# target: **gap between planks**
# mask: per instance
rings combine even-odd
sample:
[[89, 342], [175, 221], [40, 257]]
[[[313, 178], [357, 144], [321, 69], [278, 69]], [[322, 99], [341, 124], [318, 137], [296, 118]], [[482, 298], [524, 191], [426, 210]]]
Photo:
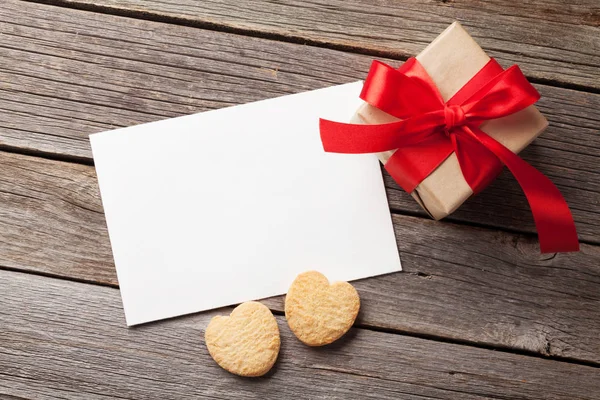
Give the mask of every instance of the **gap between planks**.
[[[165, 15], [151, 12], [106, 6], [96, 4], [67, 2], [59, 0], [20, 0], [20, 1], [79, 10], [136, 19], [182, 26], [252, 37], [295, 44], [300, 44], [376, 57], [387, 58], [404, 61], [412, 55], [405, 52], [369, 49], [358, 46], [345, 45], [307, 38], [292, 34], [286, 35], [246, 28], [242, 28], [188, 18]], [[582, 86], [582, 90], [595, 89], [580, 85], [575, 86]]]
[[[63, 200], [66, 202], [65, 204], [68, 208], [69, 207], [73, 206], [73, 209], [70, 209], [66, 211], [71, 211], [75, 214], [79, 214], [85, 211], [81, 210], [80, 210], [76, 207], [80, 207], [83, 204], [88, 204], [85, 202], [87, 198], [85, 196], [82, 198], [77, 198], [73, 199], [70, 197], [75, 196], [74, 194], [69, 192], [67, 193], [60, 191], [61, 192], [54, 193], [50, 196], [54, 195], [54, 196], [58, 195], [58, 198], [55, 198], [51, 200], [55, 202], [58, 201], [59, 208], [60, 206], [60, 201]], [[515, 266], [522, 263], [526, 263], [525, 266], [528, 263], [532, 262], [532, 260], [526, 257], [522, 254], [520, 254], [516, 259], [516, 261], [512, 259], [511, 260]], [[482, 259], [477, 253], [473, 252], [471, 256], [480, 261], [480, 265], [476, 265], [479, 267], [483, 267], [487, 265], [490, 261], [492, 259], [486, 259], [484, 263], [482, 263]], [[567, 258], [563, 259], [559, 257], [557, 257], [557, 261], [560, 261], [557, 263], [552, 265], [552, 268], [557, 268], [564, 269], [561, 267], [561, 263], [565, 263], [569, 266], [569, 262]], [[89, 213], [91, 215], [90, 219], [91, 218], [93, 217], [93, 221], [100, 220], [98, 219], [103, 217], [97, 213], [100, 212], [101, 208], [99, 207], [94, 207], [95, 214]], [[464, 267], [465, 271], [464, 275], [465, 275], [467, 279], [469, 274], [468, 272], [472, 266], [472, 263], [469, 263], [461, 258], [461, 263], [466, 263]], [[34, 265], [37, 263], [29, 258], [28, 262], [24, 263], [22, 269], [26, 270], [29, 266]], [[444, 274], [441, 270], [437, 271], [434, 270], [433, 274], [437, 274], [433, 276], [433, 280], [437, 280], [438, 278], [443, 279], [445, 275], [437, 275], [439, 271], [439, 273]], [[565, 291], [571, 292], [571, 291], [567, 286], [561, 285], [556, 286], [563, 291], [559, 293], [563, 293]], [[418, 219], [420, 220], [416, 223], [421, 225], [421, 220], [423, 225], [426, 225], [433, 226], [433, 223], [431, 223], [423, 219], [424, 220]], [[377, 287], [378, 290], [381, 287], [385, 287], [386, 282], [386, 279], [381, 280], [377, 281], [380, 286]], [[453, 268], [452, 260], [448, 260], [448, 261], [449, 262], [444, 265], [444, 269], [448, 268], [449, 269]], [[594, 299], [597, 296], [592, 292], [588, 291], [586, 294], [588, 299], [590, 298]], [[486, 233], [484, 230], [479, 231], [479, 233], [483, 234], [490, 239], [489, 235], [492, 231], [488, 229]], [[30, 202], [32, 201], [32, 199], [22, 198], [16, 198], [17, 201]], [[443, 230], [445, 225], [443, 223], [439, 225], [436, 225], [435, 230]], [[529, 244], [532, 249], [534, 245], [534, 240], [531, 240], [531, 236], [527, 241]], [[73, 272], [65, 263], [65, 273], [73, 273]], [[422, 262], [425, 266], [427, 260], [423, 259], [422, 260], [418, 260], [420, 265]], [[106, 261], [110, 255], [109, 251], [106, 251], [104, 255], [106, 256]], [[92, 183], [91, 182], [90, 180], [89, 182], [85, 181], [87, 182], [85, 187], [83, 188], [86, 190], [88, 189], [87, 185]], [[479, 280], [480, 274], [483, 278], [483, 275], [479, 273], [475, 279], [475, 281]], [[69, 182], [67, 189], [73, 189], [72, 185]], [[438, 259], [441, 259], [440, 263], [445, 259], [438, 254]], [[581, 260], [581, 258], [577, 257], [573, 257], [573, 261], [577, 260]], [[455, 247], [458, 244], [454, 241], [450, 240], [450, 242], [454, 244]], [[592, 251], [596, 255], [597, 251], [595, 247], [593, 250], [589, 250]], [[507, 260], [503, 258], [498, 261], [500, 262], [504, 261], [505, 263]], [[477, 319], [481, 319], [485, 315], [479, 315]], [[81, 172], [82, 172], [82, 168], [74, 168], [72, 169], [76, 169]], [[32, 224], [31, 229], [32, 227], [34, 232], [36, 226]], [[428, 246], [428, 250], [435, 250], [435, 248], [429, 247]], [[530, 257], [534, 260], [538, 260], [538, 258], [536, 257]], [[71, 216], [74, 214], [67, 213], [66, 216]], [[523, 320], [526, 324], [530, 321], [527, 320]], [[570, 262], [571, 266], [573, 266], [575, 262]], [[416, 243], [415, 242], [415, 246], [420, 246], [420, 244]], [[93, 193], [95, 196], [96, 191], [94, 188]], [[24, 193], [20, 190], [19, 189], [19, 193], [23, 194]], [[70, 202], [74, 201], [78, 204], [74, 204]], [[92, 202], [92, 203], [97, 205], [96, 201]], [[82, 248], [81, 250], [90, 250], [88, 249]], [[593, 361], [598, 361], [595, 357]], [[68, 169], [71, 167], [63, 166]], [[529, 252], [527, 254], [531, 255], [531, 252]], [[508, 268], [509, 266], [507, 263], [506, 267]], [[409, 275], [410, 277], [411, 273], [404, 275]], [[559, 294], [556, 298], [560, 298]], [[578, 344], [574, 342], [573, 342], [576, 346]], [[440, 236], [435, 238], [440, 239]], [[491, 262], [495, 263], [496, 262], [492, 260]], [[548, 267], [548, 264], [543, 266]], [[394, 281], [394, 277], [391, 281], [392, 282]], [[24, 210], [22, 207], [20, 211]], [[405, 279], [403, 278], [400, 280], [402, 281]], [[29, 5], [33, 6], [35, 5], [31, 4]], [[413, 235], [412, 231], [410, 235]], [[96, 243], [93, 241], [92, 239], [92, 243]], [[520, 272], [518, 269], [516, 272]], [[551, 280], [550, 283], [554, 283]], [[477, 286], [478, 288], [483, 286]], [[60, 14], [58, 13], [54, 12], [56, 13], [54, 14]], [[75, 177], [79, 175], [74, 175]], [[561, 262], [560, 260], [565, 260]], [[419, 267], [419, 271], [420, 269], [422, 267]], [[86, 14], [84, 13], [79, 13], [82, 14]], [[68, 206], [66, 203], [69, 203]], [[474, 283], [478, 283], [479, 282], [474, 282]], [[474, 285], [469, 285], [472, 286], [476, 286]], [[575, 332], [578, 333], [582, 333], [580, 332]], [[124, 21], [122, 22], [126, 22], [128, 21]], [[410, 255], [409, 253], [409, 257], [410, 259]], [[537, 265], [537, 261], [533, 261], [536, 262]], [[11, 264], [9, 263], [9, 265], [13, 265]], [[105, 265], [109, 265], [107, 264], [105, 263]], [[542, 269], [542, 273], [544, 273], [543, 271]], [[567, 276], [565, 276], [566, 280]], [[422, 278], [418, 278], [416, 279], [420, 279]], [[486, 289], [490, 289], [489, 287]], [[479, 338], [475, 338], [476, 340]], [[553, 349], [554, 351], [554, 347], [553, 345]], [[539, 351], [543, 351], [543, 349]], [[95, 183], [94, 185], [91, 186], [95, 186]], [[564, 268], [567, 269], [568, 271], [568, 268]], [[462, 277], [462, 274], [458, 274], [461, 275]], [[539, 282], [543, 282], [543, 279], [542, 281]], [[494, 287], [493, 285], [490, 286]], [[290, 47], [289, 44], [288, 47]], [[540, 150], [539, 147], [538, 150]], [[583, 267], [583, 265], [580, 266]], [[545, 271], [548, 272], [548, 270]], [[315, 49], [318, 50], [320, 49]], [[564, 121], [567, 122], [569, 121]], [[22, 222], [24, 221], [19, 221]], [[102, 223], [103, 225], [103, 220]], [[499, 231], [498, 234], [500, 233]], [[579, 262], [581, 261], [576, 261]], [[492, 284], [494, 283], [493, 281]], [[468, 288], [471, 289], [473, 288]], [[539, 343], [542, 344], [544, 343]]]
[[[152, 396], [162, 398], [261, 398], [272, 396], [286, 398], [304, 397], [335, 398], [450, 398], [478, 399], [487, 398], [538, 398], [541, 392], [548, 398], [595, 398], [600, 389], [597, 368], [484, 350], [353, 328], [345, 337], [326, 348], [310, 348], [295, 340], [282, 317], [277, 316], [283, 345], [273, 372], [263, 379], [245, 380], [225, 372], [212, 362], [202, 339], [202, 331], [213, 315], [224, 314], [232, 309], [227, 308], [130, 329], [125, 328], [118, 291], [39, 278], [22, 274], [0, 272], [0, 286], [5, 296], [0, 297], [3, 312], [0, 321], [9, 323], [1, 348], [0, 366], [3, 370], [0, 391], [17, 396], [80, 398], [83, 392], [87, 398], [146, 398]], [[15, 320], [26, 322], [17, 326], [10, 323]]]
[[[357, 323], [405, 332], [487, 344], [491, 346], [524, 349], [542, 354], [600, 363], [596, 332], [600, 316], [597, 312], [597, 261], [600, 257], [600, 247], [583, 245], [580, 254], [540, 257], [535, 239], [521, 235], [511, 235], [487, 229], [474, 228], [448, 223], [437, 223], [426, 219], [393, 215], [394, 226], [405, 272], [358, 281], [356, 285], [363, 297], [363, 313]], [[36, 271], [49, 275], [110, 284], [102, 286], [117, 287], [117, 281], [93, 167], [64, 163], [0, 152], [4, 167], [0, 181], [0, 194], [5, 202], [4, 239], [0, 243], [3, 265], [15, 271]], [[263, 300], [273, 309], [283, 310], [282, 297]], [[461, 319], [447, 318], [449, 308], [465, 314]], [[484, 254], [481, 250], [484, 243], [490, 248]], [[574, 309], [579, 317], [573, 318]]]
[[[19, 0], [26, 2], [80, 10], [97, 13], [169, 24], [239, 35], [295, 44], [305, 45], [374, 57], [386, 58], [401, 61], [405, 61], [413, 55], [407, 52], [382, 49], [373, 49], [309, 38], [298, 35], [263, 31], [256, 29], [245, 28], [222, 24], [208, 21], [163, 14], [154, 12], [107, 6], [90, 3], [82, 3], [60, 0]], [[600, 94], [600, 87], [595, 87], [569, 82], [564, 82], [554, 79], [527, 76], [528, 80], [533, 83], [591, 93]]]
[[[600, 368], [600, 362], [589, 361], [572, 358], [553, 355], [544, 355], [536, 352], [499, 345], [492, 345], [480, 342], [459, 339], [440, 336], [431, 334], [419, 333], [355, 322], [353, 325], [354, 328], [421, 339], [470, 347], [538, 358], [571, 364], [586, 366], [596, 368]], [[0, 265], [0, 271], [4, 271], [37, 276], [45, 278], [61, 280], [80, 284], [104, 287], [119, 290], [119, 286], [115, 284], [105, 283], [37, 271], [26, 271], [21, 269], [8, 267]], [[137, 326], [150, 326], [159, 322], [163, 322], [214, 311], [215, 310], [206, 310], [208, 311], [199, 312], [167, 318], [152, 322], [142, 324]], [[274, 315], [285, 317], [285, 312], [276, 308], [268, 307]], [[256, 300], [261, 302], [268, 301], [273, 298]], [[234, 308], [239, 304], [234, 304], [226, 307]], [[275, 297], [283, 297], [284, 295]]]
[[[0, 73], [4, 78], [3, 114], [0, 123], [4, 145], [70, 156], [92, 159], [86, 134], [153, 121], [158, 117], [174, 116], [308, 90], [361, 78], [372, 58], [344, 52], [158, 23], [12, 0], [6, 0], [12, 7], [2, 11], [2, 50], [6, 52]], [[595, 149], [600, 149], [596, 129], [596, 106], [600, 104], [600, 95], [541, 85], [537, 85], [544, 96], [538, 107], [549, 116], [551, 126], [544, 135], [522, 153], [523, 158], [548, 175], [563, 192], [573, 210], [581, 239], [585, 242], [600, 244], [598, 189]], [[469, 200], [448, 219], [536, 234], [529, 208], [515, 180], [505, 172], [485, 192]], [[426, 216], [413, 199], [406, 195], [388, 175], [383, 174], [391, 207], [404, 210], [409, 215]], [[325, 69], [319, 64], [321, 59], [331, 59], [334, 65]], [[283, 72], [280, 76], [264, 74], [275, 66]], [[587, 138], [587, 147], [580, 144]]]
[[[0, 145], [0, 152], [3, 152], [41, 158], [49, 160], [92, 166], [94, 166], [93, 159], [64, 154], [52, 153], [36, 150], [10, 146]], [[491, 230], [528, 236], [534, 238], [538, 235], [529, 232], [500, 226], [488, 225], [481, 223], [454, 218], [450, 215], [444, 219], [458, 225], [477, 227]], [[401, 215], [421, 218], [427, 220], [432, 220], [423, 212], [417, 212], [398, 208], [390, 206], [389, 210], [391, 214]], [[596, 246], [600, 244], [600, 239], [596, 241], [580, 238], [578, 242]], [[557, 253], [550, 253], [549, 258], [555, 257]], [[4, 268], [0, 265], [0, 269]], [[85, 280], [81, 282], [89, 282]], [[113, 287], [112, 285], [107, 285]]]

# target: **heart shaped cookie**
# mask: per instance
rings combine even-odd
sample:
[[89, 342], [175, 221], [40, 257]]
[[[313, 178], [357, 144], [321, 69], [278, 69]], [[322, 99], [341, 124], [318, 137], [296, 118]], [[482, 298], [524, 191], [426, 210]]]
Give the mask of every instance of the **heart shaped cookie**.
[[285, 298], [285, 314], [289, 327], [299, 340], [310, 346], [322, 346], [333, 342], [346, 333], [354, 323], [360, 308], [360, 301], [358, 293], [352, 285], [346, 282], [336, 282], [330, 285], [328, 279], [322, 274], [316, 271], [310, 271], [298, 275], [292, 284]]
[[271, 311], [263, 304], [256, 302], [245, 302], [236, 307], [229, 316], [216, 316], [212, 318], [205, 332], [205, 340], [209, 353], [219, 366], [232, 373], [242, 376], [251, 377], [262, 376], [269, 371], [277, 359], [280, 347], [280, 337], [277, 323]]

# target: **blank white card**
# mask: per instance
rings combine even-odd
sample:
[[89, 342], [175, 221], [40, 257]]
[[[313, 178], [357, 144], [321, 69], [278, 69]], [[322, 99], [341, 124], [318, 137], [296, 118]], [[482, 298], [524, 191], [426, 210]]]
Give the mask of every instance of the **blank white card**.
[[361, 103], [358, 97], [362, 82], [349, 84], [96, 134], [90, 137], [127, 323], [132, 325], [286, 293], [296, 274], [312, 269], [320, 271], [331, 280], [352, 280], [401, 270], [400, 261], [378, 160], [374, 155], [354, 155], [332, 154], [323, 151], [318, 128], [318, 117], [347, 122]]

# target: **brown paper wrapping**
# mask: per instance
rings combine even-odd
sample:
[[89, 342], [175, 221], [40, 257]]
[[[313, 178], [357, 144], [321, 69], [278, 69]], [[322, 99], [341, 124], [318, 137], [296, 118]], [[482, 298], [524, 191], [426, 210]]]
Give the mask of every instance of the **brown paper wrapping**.
[[[454, 22], [416, 57], [436, 84], [444, 100], [447, 101], [489, 61], [489, 57], [458, 22]], [[435, 219], [440, 219], [452, 213], [473, 194], [461, 172], [456, 155], [453, 153], [410, 193], [424, 210]], [[487, 121], [481, 125], [481, 129], [512, 151], [518, 153], [540, 135], [549, 123], [534, 105], [507, 117]], [[358, 109], [351, 122], [366, 124], [378, 124], [397, 121], [398, 119], [365, 103]], [[380, 160], [384, 165], [394, 151], [377, 153]]]

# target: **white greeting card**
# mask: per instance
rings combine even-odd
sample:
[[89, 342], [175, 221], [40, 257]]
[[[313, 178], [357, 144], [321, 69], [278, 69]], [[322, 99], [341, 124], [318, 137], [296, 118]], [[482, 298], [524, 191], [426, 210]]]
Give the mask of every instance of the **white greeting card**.
[[378, 160], [374, 155], [342, 155], [323, 152], [318, 126], [319, 117], [340, 121], [349, 120], [361, 102], [358, 97], [362, 82], [349, 84], [96, 134], [90, 137], [127, 323], [132, 325], [285, 293], [296, 275], [307, 270], [319, 270], [332, 280], [352, 280], [401, 270], [400, 261]]

